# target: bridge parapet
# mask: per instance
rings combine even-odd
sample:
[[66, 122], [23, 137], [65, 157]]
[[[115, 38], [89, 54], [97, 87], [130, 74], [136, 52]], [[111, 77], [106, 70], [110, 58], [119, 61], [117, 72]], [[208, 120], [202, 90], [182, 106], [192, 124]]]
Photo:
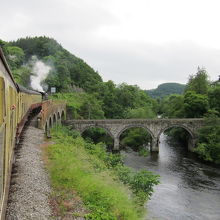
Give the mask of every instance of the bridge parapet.
[[140, 127], [146, 129], [150, 134], [152, 138], [151, 149], [153, 151], [159, 151], [158, 146], [160, 135], [165, 131], [170, 128], [179, 127], [183, 128], [187, 130], [191, 136], [191, 140], [189, 144], [189, 151], [194, 147], [196, 142], [198, 129], [204, 125], [204, 119], [200, 118], [196, 118], [188, 119], [190, 118], [178, 119], [173, 118], [171, 119], [114, 119], [92, 120], [67, 120], [66, 123], [82, 133], [87, 129], [91, 127], [99, 127], [105, 129], [110, 136], [114, 139], [114, 148], [115, 150], [119, 149], [119, 142], [120, 136], [123, 132], [129, 128], [134, 127]]

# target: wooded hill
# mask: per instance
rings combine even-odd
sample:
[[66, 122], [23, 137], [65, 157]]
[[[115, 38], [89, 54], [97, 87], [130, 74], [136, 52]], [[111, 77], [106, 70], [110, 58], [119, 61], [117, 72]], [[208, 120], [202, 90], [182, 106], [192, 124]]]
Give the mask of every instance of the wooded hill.
[[[72, 54], [62, 47], [56, 40], [46, 37], [28, 37], [26, 38], [22, 38], [12, 42], [6, 42], [0, 40], [0, 44], [3, 49], [11, 69], [16, 81], [26, 87], [30, 87], [30, 76], [33, 74], [31, 65], [29, 65], [29, 61], [33, 55], [34, 55], [45, 63], [53, 67], [48, 76], [43, 83], [51, 87], [56, 87], [58, 93], [70, 93], [62, 96], [63, 99], [68, 99], [68, 102], [72, 109], [76, 118], [112, 118], [149, 117], [151, 118], [156, 116], [155, 111], [157, 107], [157, 103], [152, 99], [142, 90], [136, 86], [126, 85], [128, 84], [115, 85], [113, 81], [103, 82], [100, 75], [81, 59]], [[81, 88], [81, 92], [74, 94], [77, 90], [76, 88]], [[84, 93], [82, 93], [83, 88]]]
[[34, 56], [53, 67], [50, 72], [45, 82], [49, 87], [51, 86], [56, 87], [58, 92], [69, 92], [74, 90], [75, 86], [79, 87], [89, 92], [93, 90], [99, 82], [102, 82], [100, 75], [81, 59], [75, 56], [62, 47], [57, 41], [51, 38], [45, 37], [27, 37], [16, 40], [18, 41], [6, 42], [0, 40], [0, 45], [3, 49], [12, 71], [17, 82], [21, 84], [26, 87], [30, 86], [31, 67], [27, 64], [33, 55]]
[[160, 84], [156, 89], [146, 90], [146, 92], [150, 97], [155, 98], [160, 98], [173, 94], [183, 94], [185, 87], [185, 85], [177, 83], [162, 83], [164, 84]]

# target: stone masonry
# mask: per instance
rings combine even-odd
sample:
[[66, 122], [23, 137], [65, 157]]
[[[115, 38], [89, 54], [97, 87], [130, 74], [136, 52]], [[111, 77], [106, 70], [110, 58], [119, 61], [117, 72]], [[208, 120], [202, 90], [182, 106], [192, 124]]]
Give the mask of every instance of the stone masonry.
[[197, 133], [199, 128], [203, 126], [205, 120], [201, 119], [197, 119], [192, 119], [117, 119], [95, 120], [67, 120], [65, 124], [72, 126], [72, 128], [78, 130], [81, 134], [87, 129], [91, 127], [99, 127], [105, 129], [108, 134], [114, 139], [114, 150], [119, 150], [119, 145], [120, 135], [127, 129], [133, 127], [140, 127], [146, 129], [152, 137], [151, 151], [159, 152], [159, 138], [161, 134], [165, 131], [170, 128], [177, 127], [183, 128], [188, 131], [191, 137], [188, 144], [188, 148], [190, 151], [195, 147], [197, 139]]

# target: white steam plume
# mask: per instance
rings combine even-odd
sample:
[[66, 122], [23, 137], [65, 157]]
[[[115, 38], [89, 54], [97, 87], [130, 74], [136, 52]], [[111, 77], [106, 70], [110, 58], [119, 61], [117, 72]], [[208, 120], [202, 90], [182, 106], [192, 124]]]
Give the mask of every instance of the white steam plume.
[[42, 92], [43, 90], [42, 85], [41, 87], [41, 82], [46, 79], [51, 69], [51, 67], [42, 62], [43, 61], [38, 60], [36, 56], [35, 56], [33, 57], [32, 58], [32, 68], [33, 76], [32, 74], [30, 78], [31, 82], [31, 87], [35, 90]]

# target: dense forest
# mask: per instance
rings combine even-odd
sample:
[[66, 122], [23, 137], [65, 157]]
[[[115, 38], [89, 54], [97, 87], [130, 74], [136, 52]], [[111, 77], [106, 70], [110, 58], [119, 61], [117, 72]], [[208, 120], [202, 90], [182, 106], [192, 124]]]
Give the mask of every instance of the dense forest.
[[[205, 118], [207, 124], [199, 132], [199, 139], [197, 148], [195, 148], [195, 152], [204, 160], [220, 164], [220, 112], [220, 80], [215, 82], [209, 82], [208, 77], [207, 70], [198, 68], [198, 72], [194, 75], [191, 75], [187, 84], [183, 95], [176, 95], [176, 94], [165, 97], [161, 102], [160, 107], [160, 112], [162, 115], [162, 117], [169, 118]], [[173, 134], [177, 137], [182, 136], [178, 132], [178, 130]]]
[[[30, 79], [33, 74], [32, 67], [29, 61], [35, 56], [44, 63], [52, 67], [48, 75], [42, 83], [42, 85], [47, 85], [48, 89], [53, 86], [57, 88], [57, 93], [52, 97], [56, 99], [63, 99], [67, 100], [68, 106], [68, 117], [80, 119], [123, 118], [155, 118], [158, 114], [165, 118], [199, 118], [204, 117], [207, 121], [207, 126], [200, 131], [198, 146], [195, 151], [204, 159], [216, 163], [220, 163], [220, 126], [218, 120], [220, 116], [220, 88], [219, 81], [211, 82], [208, 79], [208, 74], [205, 69], [198, 69], [197, 73], [190, 76], [186, 86], [175, 83], [168, 83], [160, 85], [157, 89], [148, 91], [141, 90], [139, 87], [125, 84], [116, 85], [113, 81], [103, 82], [101, 76], [88, 65], [82, 59], [78, 58], [66, 50], [53, 39], [46, 37], [27, 37], [11, 42], [7, 42], [0, 40], [0, 44], [4, 51], [15, 78], [17, 82], [27, 87], [30, 87]], [[143, 145], [150, 141], [150, 136], [138, 128], [134, 128], [126, 131], [122, 136], [121, 144], [125, 146], [132, 146], [136, 149], [140, 150]], [[111, 141], [104, 132], [97, 129], [87, 132], [87, 136], [92, 141], [98, 142], [103, 141], [111, 145]], [[160, 99], [153, 99], [148, 94], [154, 97], [160, 97]], [[174, 136], [182, 136], [176, 131]]]

